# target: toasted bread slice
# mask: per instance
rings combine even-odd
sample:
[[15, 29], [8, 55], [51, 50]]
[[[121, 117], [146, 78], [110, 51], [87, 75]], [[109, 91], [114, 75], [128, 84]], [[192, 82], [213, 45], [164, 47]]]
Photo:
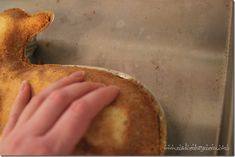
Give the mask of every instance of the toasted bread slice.
[[17, 94], [19, 86], [23, 80], [27, 80], [31, 83], [34, 95], [36, 94], [51, 83], [76, 71], [85, 71], [85, 80], [99, 82], [108, 85], [117, 85], [120, 89], [120, 94], [117, 100], [107, 107], [96, 117], [85, 135], [78, 144], [74, 154], [81, 155], [162, 155], [164, 152], [164, 147], [166, 139], [166, 130], [164, 116], [159, 104], [155, 100], [151, 93], [144, 88], [140, 83], [132, 79], [127, 79], [110, 72], [103, 70], [99, 70], [95, 68], [89, 68], [73, 66], [51, 65], [33, 65], [28, 62], [24, 52], [28, 41], [39, 32], [44, 30], [49, 24], [53, 20], [54, 16], [52, 12], [42, 12], [37, 14], [31, 15], [20, 9], [15, 8], [7, 10], [0, 14], [0, 135], [7, 121], [10, 109]]

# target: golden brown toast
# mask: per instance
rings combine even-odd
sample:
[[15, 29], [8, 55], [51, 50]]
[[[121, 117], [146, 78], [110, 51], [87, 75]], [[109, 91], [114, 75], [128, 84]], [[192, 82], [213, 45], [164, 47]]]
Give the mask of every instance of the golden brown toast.
[[6, 123], [11, 106], [18, 92], [18, 88], [23, 80], [27, 80], [31, 83], [34, 95], [42, 89], [46, 87], [53, 82], [76, 71], [85, 71], [85, 80], [90, 81], [94, 81], [103, 83], [107, 85], [115, 85], [120, 87], [120, 94], [117, 100], [103, 110], [95, 119], [92, 123], [86, 134], [78, 144], [74, 153], [78, 155], [162, 155], [164, 152], [164, 147], [166, 139], [166, 130], [159, 104], [155, 101], [152, 95], [141, 85], [135, 81], [122, 78], [109, 72], [100, 70], [81, 67], [69, 67], [58, 65], [36, 65], [30, 64], [24, 54], [26, 46], [29, 40], [38, 33], [46, 28], [52, 20], [54, 16], [52, 12], [42, 12], [37, 14], [31, 15], [19, 9], [16, 8], [7, 10], [0, 14], [0, 135]]

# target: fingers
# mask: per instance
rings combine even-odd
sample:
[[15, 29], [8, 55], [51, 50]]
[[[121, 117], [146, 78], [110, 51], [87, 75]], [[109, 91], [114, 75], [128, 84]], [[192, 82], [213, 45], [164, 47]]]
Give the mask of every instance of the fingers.
[[[84, 96], [80, 99], [72, 103], [72, 104], [65, 112], [57, 122], [53, 128], [47, 133], [46, 137], [47, 137], [52, 140], [58, 141], [57, 144], [58, 144], [57, 148], [59, 149], [64, 148], [62, 149], [67, 149], [68, 153], [72, 151], [71, 149], [77, 144], [80, 139], [84, 134], [88, 127], [88, 126], [97, 113], [102, 110], [102, 108], [111, 103], [117, 96], [119, 92], [119, 88], [112, 86], [108, 86], [110, 87], [106, 87], [100, 88]], [[66, 144], [66, 148], [64, 147]], [[60, 137], [59, 139], [57, 138]]]
[[84, 77], [84, 72], [76, 72], [72, 74], [71, 75], [64, 78], [52, 84], [47, 88], [45, 89], [39, 94], [38, 95], [33, 97], [30, 102], [27, 106], [23, 112], [22, 116], [20, 117], [18, 122], [17, 125], [18, 126], [22, 125], [25, 122], [29, 119], [38, 108], [39, 106], [49, 94], [53, 91], [61, 88], [71, 84], [74, 83], [83, 81]]
[[14, 104], [13, 105], [10, 113], [8, 122], [5, 127], [3, 131], [3, 136], [6, 136], [14, 127], [15, 126], [18, 119], [25, 107], [28, 103], [31, 97], [31, 89], [30, 85], [27, 81], [23, 81], [19, 92], [17, 96]]
[[49, 130], [53, 125], [59, 118], [60, 116], [65, 110], [74, 100], [78, 99], [89, 92], [93, 91], [94, 90], [103, 86], [105, 86], [99, 83], [84, 82], [82, 83], [78, 83], [70, 85], [55, 91], [50, 94], [40, 106], [33, 116], [31, 118], [27, 123], [29, 123], [29, 127], [31, 131], [38, 135], [42, 134]]
[[84, 77], [84, 72], [80, 71], [82, 72], [76, 72], [67, 77], [64, 78], [54, 83], [44, 90], [42, 91], [40, 95], [41, 95], [41, 97], [45, 98], [47, 96], [53, 91], [57, 89], [61, 88], [70, 84], [83, 81]]

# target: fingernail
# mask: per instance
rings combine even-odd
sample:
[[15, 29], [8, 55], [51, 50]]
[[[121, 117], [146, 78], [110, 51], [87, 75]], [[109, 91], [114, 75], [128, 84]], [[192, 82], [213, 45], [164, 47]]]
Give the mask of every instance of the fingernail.
[[27, 82], [28, 81], [24, 80], [21, 85], [20, 91], [23, 91], [25, 89]]
[[80, 71], [73, 73], [69, 76], [74, 77], [82, 77], [86, 74], [84, 73], [86, 72]]

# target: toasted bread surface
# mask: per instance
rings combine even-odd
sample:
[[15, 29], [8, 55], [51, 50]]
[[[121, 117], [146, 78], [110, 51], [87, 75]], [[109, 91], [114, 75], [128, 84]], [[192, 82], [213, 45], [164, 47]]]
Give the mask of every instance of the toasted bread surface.
[[24, 56], [24, 52], [27, 42], [35, 35], [46, 28], [53, 18], [53, 13], [49, 12], [44, 12], [33, 15], [28, 14], [20, 9], [10, 9], [0, 14], [0, 135], [8, 119], [9, 112], [16, 96], [22, 80], [28, 80], [32, 86], [34, 96], [53, 82], [71, 74], [76, 71], [85, 71], [85, 81], [93, 81], [103, 83], [107, 85], [117, 85], [120, 89], [120, 94], [117, 100], [110, 105], [103, 109], [103, 111], [96, 116], [87, 132], [78, 144], [74, 154], [81, 155], [160, 155], [164, 153], [164, 147], [165, 133], [161, 123], [160, 111], [159, 104], [155, 101], [153, 96], [140, 84], [136, 81], [131, 79], [125, 79], [109, 72], [100, 70], [75, 66], [71, 67], [59, 65], [36, 65], [30, 64]]

